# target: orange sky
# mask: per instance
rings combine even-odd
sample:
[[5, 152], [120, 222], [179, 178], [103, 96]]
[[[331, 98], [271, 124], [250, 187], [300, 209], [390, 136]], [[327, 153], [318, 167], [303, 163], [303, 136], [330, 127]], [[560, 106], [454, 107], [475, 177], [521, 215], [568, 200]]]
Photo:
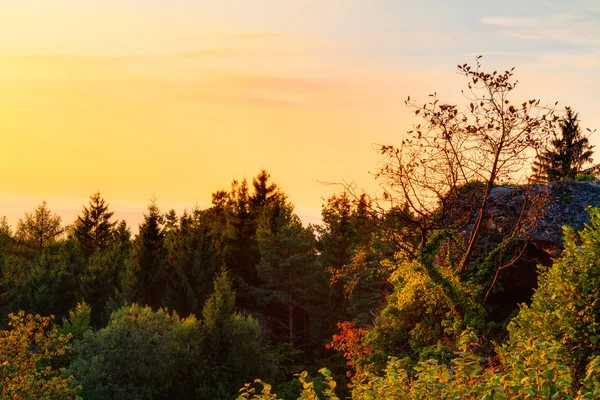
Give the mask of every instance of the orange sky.
[[[321, 182], [354, 181], [372, 191], [374, 183], [368, 172], [374, 170], [379, 157], [372, 149], [373, 143], [397, 143], [414, 121], [402, 107], [407, 95], [424, 98], [434, 90], [450, 101], [459, 101], [462, 82], [454, 70], [456, 63], [473, 61], [475, 54], [487, 53], [483, 64], [503, 69], [515, 65], [521, 86], [514, 99], [534, 97], [571, 106], [580, 113], [583, 127], [600, 127], [597, 97], [599, 64], [597, 10], [584, 12], [585, 1], [569, 10], [550, 10], [531, 19], [531, 10], [514, 9], [515, 16], [498, 16], [492, 8], [467, 17], [471, 24], [421, 26], [413, 20], [426, 15], [416, 6], [391, 6], [389, 2], [334, 1], [322, 8], [317, 1], [307, 0], [291, 12], [274, 1], [257, 1], [265, 10], [239, 10], [243, 2], [225, 1], [235, 11], [229, 19], [226, 9], [184, 0], [174, 1], [172, 9], [163, 9], [160, 2], [108, 2], [58, 0], [53, 9], [25, 0], [21, 5], [0, 5], [0, 183], [0, 215], [7, 214], [12, 222], [44, 200], [70, 224], [91, 193], [100, 190], [119, 216], [135, 226], [148, 200], [155, 195], [162, 209], [209, 205], [211, 192], [228, 188], [232, 179], [251, 178], [264, 167], [283, 188], [305, 222], [318, 222], [322, 199], [338, 190]], [[561, 33], [565, 20], [575, 28]], [[452, 17], [440, 10], [439, 22]]]

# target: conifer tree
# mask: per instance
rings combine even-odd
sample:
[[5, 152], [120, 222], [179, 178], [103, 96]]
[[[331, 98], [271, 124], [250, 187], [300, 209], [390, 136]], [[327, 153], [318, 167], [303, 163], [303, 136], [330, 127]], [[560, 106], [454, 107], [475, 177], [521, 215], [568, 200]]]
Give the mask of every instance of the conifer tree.
[[78, 218], [75, 227], [74, 234], [87, 258], [95, 251], [106, 248], [113, 238], [116, 222], [111, 222], [111, 218], [114, 213], [108, 211], [108, 206], [100, 193], [96, 191], [90, 198], [89, 208], [84, 206], [82, 213]]
[[253, 180], [254, 193], [250, 196], [249, 200], [251, 212], [258, 214], [262, 208], [281, 198], [281, 194], [276, 184], [274, 183], [269, 183], [270, 175], [266, 170], [261, 170], [259, 174]]
[[24, 218], [18, 221], [16, 235], [19, 242], [29, 247], [41, 252], [43, 248], [53, 242], [64, 230], [62, 226], [62, 221], [60, 216], [52, 215], [45, 201], [31, 214], [26, 213]]
[[127, 225], [126, 220], [121, 220], [116, 226], [114, 233], [114, 238], [116, 242], [125, 247], [129, 247], [131, 240], [131, 231]]
[[271, 182], [269, 173], [263, 170], [252, 180], [252, 190], [250, 190], [245, 179], [240, 182], [234, 180], [229, 191], [219, 191], [213, 194], [213, 205], [211, 212], [214, 218], [214, 224], [221, 236], [223, 243], [223, 255], [227, 266], [230, 270], [234, 279], [234, 285], [237, 291], [237, 303], [247, 310], [256, 310], [256, 299], [252, 293], [252, 288], [258, 287], [261, 283], [257, 273], [256, 266], [260, 260], [260, 254], [256, 234], [260, 217], [265, 209], [270, 205], [275, 203], [284, 197], [276, 184]]
[[232, 320], [235, 314], [235, 292], [232, 288], [232, 281], [225, 269], [222, 269], [219, 275], [214, 279], [213, 288], [213, 292], [206, 301], [202, 311], [202, 315], [205, 328], [212, 334], [219, 330], [219, 326], [227, 322]]
[[231, 393], [234, 393], [240, 382], [244, 382], [253, 377], [271, 374], [277, 370], [278, 362], [262, 336], [258, 321], [251, 316], [243, 316], [235, 312], [236, 293], [232, 286], [232, 280], [224, 267], [213, 280], [213, 292], [208, 298], [202, 311], [203, 326], [205, 334], [204, 349], [202, 356], [210, 373], [203, 374], [202, 390], [201, 399], [221, 399], [230, 398]]
[[165, 241], [167, 249], [167, 259], [169, 278], [168, 291], [165, 304], [171, 309], [176, 310], [179, 315], [186, 316], [190, 314], [200, 315], [202, 307], [212, 290], [212, 280], [215, 274], [224, 263], [222, 255], [222, 243], [219, 239], [221, 234], [214, 225], [213, 214], [205, 210], [195, 209], [192, 213], [184, 212], [177, 222], [171, 223], [167, 221], [167, 230], [165, 234]]
[[550, 182], [560, 180], [574, 180], [581, 174], [588, 174], [597, 172], [597, 166], [591, 166], [585, 169], [585, 166], [592, 163], [593, 147], [589, 142], [588, 138], [582, 134], [578, 119], [578, 114], [573, 112], [571, 108], [567, 107], [565, 116], [560, 122], [560, 136], [555, 135], [551, 142], [551, 148], [538, 155], [533, 167], [533, 176], [530, 180], [540, 182]]
[[12, 238], [12, 232], [6, 216], [3, 216], [0, 220], [0, 259], [4, 255]]
[[296, 326], [298, 317], [306, 314], [307, 309], [306, 302], [310, 289], [311, 280], [317, 273], [314, 235], [311, 229], [303, 227], [299, 218], [293, 211], [293, 207], [287, 203], [281, 202], [270, 205], [261, 215], [257, 236], [261, 257], [260, 263], [256, 266], [262, 284], [256, 291], [259, 301], [272, 321], [277, 321], [276, 328], [286, 333], [287, 340], [290, 345], [294, 346], [300, 329]]
[[163, 299], [166, 291], [167, 281], [167, 277], [164, 270], [164, 260], [166, 255], [165, 240], [165, 235], [163, 227], [164, 219], [154, 199], [148, 206], [148, 211], [139, 227], [139, 232], [134, 243], [134, 261], [139, 288], [138, 297], [144, 304], [149, 305], [154, 309], [159, 308], [162, 304]]

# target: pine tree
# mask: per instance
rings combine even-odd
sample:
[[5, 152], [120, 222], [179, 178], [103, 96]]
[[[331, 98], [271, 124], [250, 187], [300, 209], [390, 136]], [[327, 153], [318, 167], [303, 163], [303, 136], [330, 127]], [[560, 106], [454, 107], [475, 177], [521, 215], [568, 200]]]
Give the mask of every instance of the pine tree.
[[78, 217], [74, 231], [74, 234], [80, 244], [84, 254], [88, 257], [95, 251], [106, 248], [113, 238], [116, 222], [111, 222], [111, 218], [114, 213], [108, 211], [108, 206], [100, 193], [98, 192], [90, 196], [90, 201], [89, 208], [84, 206], [82, 214]]
[[533, 166], [533, 174], [531, 180], [539, 182], [550, 182], [560, 180], [575, 180], [580, 174], [589, 174], [597, 172], [598, 166], [592, 166], [585, 168], [585, 166], [592, 163], [593, 147], [589, 142], [588, 138], [582, 134], [578, 119], [578, 114], [573, 112], [571, 108], [567, 107], [565, 116], [560, 123], [560, 136], [555, 135], [551, 142], [551, 148], [539, 154]]

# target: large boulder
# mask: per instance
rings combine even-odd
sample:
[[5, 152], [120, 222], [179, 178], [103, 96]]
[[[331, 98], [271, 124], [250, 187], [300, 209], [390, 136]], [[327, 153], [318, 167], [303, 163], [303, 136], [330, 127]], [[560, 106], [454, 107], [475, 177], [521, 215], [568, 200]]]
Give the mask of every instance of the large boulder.
[[[487, 229], [492, 230], [514, 229], [520, 216], [523, 221], [518, 228], [520, 237], [524, 240], [553, 257], [559, 256], [563, 248], [563, 237], [562, 226], [569, 226], [579, 231], [589, 221], [588, 206], [600, 207], [600, 184], [593, 182], [558, 181], [547, 184], [517, 186], [495, 187], [491, 192], [485, 220]], [[524, 201], [527, 201], [525, 213], [521, 213]]]
[[[563, 226], [569, 226], [579, 231], [589, 221], [588, 206], [600, 207], [600, 184], [588, 182], [559, 181], [545, 184], [497, 187], [491, 191], [482, 231], [476, 253], [483, 255], [496, 247], [500, 241], [514, 233], [521, 242], [521, 256], [510, 268], [502, 269], [497, 277], [496, 289], [503, 288], [491, 292], [487, 301], [492, 310], [492, 317], [499, 321], [505, 320], [518, 308], [518, 304], [529, 303], [537, 284], [539, 264], [549, 267], [555, 258], [559, 257], [563, 249]], [[467, 231], [474, 222], [470, 222]]]

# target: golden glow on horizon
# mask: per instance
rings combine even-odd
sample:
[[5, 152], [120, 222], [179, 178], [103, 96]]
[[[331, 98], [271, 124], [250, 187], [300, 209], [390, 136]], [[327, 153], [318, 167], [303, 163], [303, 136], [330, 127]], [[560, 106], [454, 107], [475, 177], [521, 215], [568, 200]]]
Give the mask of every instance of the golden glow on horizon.
[[[380, 119], [385, 106], [378, 90], [354, 78], [363, 71], [352, 69], [334, 75], [332, 61], [318, 60], [304, 54], [282, 57], [278, 49], [258, 49], [258, 61], [248, 50], [248, 41], [255, 40], [259, 48], [271, 39], [258, 35], [254, 39], [244, 38], [244, 46], [217, 50], [124, 57], [35, 56], [1, 55], [0, 102], [4, 132], [0, 137], [0, 148], [9, 149], [0, 160], [1, 192], [46, 196], [69, 195], [84, 199], [92, 192], [100, 189], [107, 199], [122, 199], [142, 203], [155, 194], [162, 201], [193, 203], [197, 199], [206, 205], [213, 191], [229, 187], [231, 179], [251, 178], [262, 168], [266, 168], [300, 209], [306, 209], [308, 214], [318, 215], [322, 197], [328, 196], [336, 189], [322, 185], [319, 181], [370, 180], [368, 170], [377, 160], [370, 147], [377, 138], [377, 132], [396, 131], [393, 120]], [[318, 63], [301, 71], [293, 71], [300, 57], [305, 64]], [[290, 75], [278, 71], [292, 71]]]
[[[91, 13], [85, 14], [16, 12], [0, 15], [0, 151], [0, 215], [28, 212], [32, 201], [58, 195], [54, 209], [73, 209], [79, 200], [83, 204], [91, 193], [100, 190], [110, 203], [128, 210], [125, 202], [142, 206], [154, 195], [164, 205], [208, 204], [213, 191], [227, 189], [233, 179], [251, 178], [264, 167], [289, 195], [301, 215], [314, 222], [320, 213], [321, 199], [340, 189], [319, 182], [355, 181], [362, 187], [375, 188], [371, 175], [379, 158], [372, 148], [372, 143], [396, 143], [414, 121], [404, 108], [403, 101], [407, 95], [424, 99], [434, 90], [450, 101], [460, 101], [461, 80], [454, 73], [455, 62], [473, 61], [473, 55], [457, 54], [448, 62], [430, 63], [428, 54], [420, 65], [402, 57], [405, 52], [419, 50], [409, 34], [370, 36], [298, 34], [263, 31], [227, 31], [226, 25], [185, 17], [129, 14]], [[583, 127], [600, 127], [600, 120], [592, 111], [599, 101], [581, 96], [591, 86], [586, 76], [566, 75], [570, 67], [554, 55], [540, 56], [536, 61], [517, 66], [518, 79], [523, 82], [523, 93], [573, 106], [580, 113]], [[374, 52], [383, 41], [405, 43], [392, 55], [400, 60], [354, 55], [349, 49], [357, 43]], [[582, 57], [577, 62], [596, 76], [593, 66], [598, 57]], [[515, 64], [502, 61], [501, 68]]]

